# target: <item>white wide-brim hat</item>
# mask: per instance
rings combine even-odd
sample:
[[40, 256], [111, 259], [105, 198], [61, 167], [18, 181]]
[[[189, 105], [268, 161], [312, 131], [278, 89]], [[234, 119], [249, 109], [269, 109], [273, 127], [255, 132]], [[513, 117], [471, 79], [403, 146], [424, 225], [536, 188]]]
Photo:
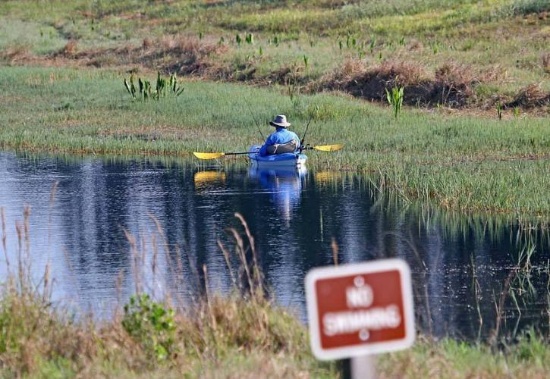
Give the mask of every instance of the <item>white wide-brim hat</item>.
[[278, 127], [281, 127], [286, 128], [290, 126], [291, 125], [287, 120], [285, 115], [277, 115], [271, 122], [270, 120], [270, 125]]

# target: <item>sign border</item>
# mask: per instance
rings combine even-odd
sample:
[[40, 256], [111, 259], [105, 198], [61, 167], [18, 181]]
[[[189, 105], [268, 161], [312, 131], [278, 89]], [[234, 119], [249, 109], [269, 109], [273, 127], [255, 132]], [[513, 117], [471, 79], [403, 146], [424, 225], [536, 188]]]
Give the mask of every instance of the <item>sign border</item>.
[[[330, 360], [376, 354], [404, 349], [410, 347], [414, 342], [416, 333], [415, 329], [411, 274], [408, 264], [402, 258], [390, 258], [358, 263], [353, 263], [336, 266], [326, 266], [313, 268], [306, 274], [305, 281], [306, 298], [311, 347], [314, 355], [321, 360]], [[321, 346], [320, 326], [318, 321], [319, 317], [317, 297], [315, 291], [315, 284], [320, 278], [324, 280], [357, 274], [366, 274], [398, 270], [401, 278], [401, 287], [405, 327], [405, 337], [397, 341], [379, 342], [357, 346], [346, 346], [338, 348], [324, 349]]]

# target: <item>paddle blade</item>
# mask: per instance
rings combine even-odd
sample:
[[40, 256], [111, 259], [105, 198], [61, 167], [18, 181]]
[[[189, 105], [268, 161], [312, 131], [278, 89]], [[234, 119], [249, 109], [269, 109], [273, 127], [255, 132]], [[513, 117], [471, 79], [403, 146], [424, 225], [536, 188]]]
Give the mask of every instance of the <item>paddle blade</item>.
[[200, 152], [193, 152], [193, 153], [197, 158], [206, 160], [211, 159], [216, 159], [221, 157], [225, 155], [225, 153], [221, 152], [214, 152], [210, 153]]
[[335, 144], [331, 145], [322, 145], [314, 146], [312, 147], [316, 150], [328, 152], [337, 151], [343, 148], [343, 145], [341, 144]]

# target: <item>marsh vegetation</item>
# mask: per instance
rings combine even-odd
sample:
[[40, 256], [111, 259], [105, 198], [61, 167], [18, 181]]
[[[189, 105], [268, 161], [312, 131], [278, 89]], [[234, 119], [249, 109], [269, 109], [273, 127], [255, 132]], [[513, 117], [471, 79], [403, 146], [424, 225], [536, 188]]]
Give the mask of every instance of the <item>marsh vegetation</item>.
[[[550, 109], [550, 6], [545, 0], [455, 1], [259, 1], [183, 1], [10, 0], [0, 2], [0, 126], [0, 147], [7, 150], [77, 154], [175, 156], [192, 159], [192, 151], [244, 151], [268, 132], [267, 121], [277, 114], [286, 113], [299, 135], [310, 121], [308, 142], [315, 144], [343, 143], [345, 149], [330, 153], [311, 152], [310, 167], [365, 174], [375, 188], [392, 193], [405, 202], [418, 201], [447, 211], [452, 216], [481, 217], [499, 215], [507, 222], [520, 224], [523, 232], [547, 230], [550, 219], [550, 139], [547, 126]], [[174, 375], [182, 372], [214, 376], [237, 365], [283, 377], [305, 375], [333, 377], [337, 370], [333, 365], [320, 365], [308, 355], [305, 333], [286, 313], [249, 293], [245, 298], [211, 299], [198, 303], [196, 315], [167, 311], [172, 305], [153, 302], [138, 292], [123, 324], [117, 320], [102, 328], [68, 319], [48, 301], [47, 273], [40, 289], [28, 283], [24, 268], [7, 277], [2, 302], [2, 359], [6, 376], [129, 376]], [[544, 377], [548, 371], [547, 336], [529, 335], [496, 354], [493, 346], [467, 346], [451, 341], [436, 342], [420, 340], [414, 350], [386, 357], [380, 363], [388, 376], [502, 377], [507, 376]], [[219, 319], [219, 309], [248, 309], [263, 319], [242, 317], [239, 329], [265, 331], [260, 337], [223, 334], [235, 319]], [[157, 324], [139, 324], [137, 315], [156, 320], [158, 311], [171, 325], [153, 345], [142, 344]], [[135, 97], [128, 80], [130, 97], [123, 82], [133, 76], [158, 86]], [[162, 101], [141, 101], [145, 96], [159, 99], [164, 78], [179, 78], [167, 86], [176, 96], [164, 96]], [[243, 158], [225, 158], [221, 164], [246, 164]], [[525, 256], [518, 267], [529, 269]]]

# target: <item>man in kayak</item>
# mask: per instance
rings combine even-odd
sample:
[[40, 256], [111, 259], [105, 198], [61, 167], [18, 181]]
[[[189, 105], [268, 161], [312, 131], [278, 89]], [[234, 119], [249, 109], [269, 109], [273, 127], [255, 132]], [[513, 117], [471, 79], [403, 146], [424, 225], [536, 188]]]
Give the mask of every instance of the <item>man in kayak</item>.
[[296, 133], [293, 132], [287, 129], [291, 124], [287, 120], [285, 115], [277, 115], [269, 124], [275, 127], [276, 131], [270, 134], [266, 139], [264, 144], [259, 151], [259, 155], [262, 156], [285, 153], [292, 153], [297, 151], [300, 147], [300, 140]]

